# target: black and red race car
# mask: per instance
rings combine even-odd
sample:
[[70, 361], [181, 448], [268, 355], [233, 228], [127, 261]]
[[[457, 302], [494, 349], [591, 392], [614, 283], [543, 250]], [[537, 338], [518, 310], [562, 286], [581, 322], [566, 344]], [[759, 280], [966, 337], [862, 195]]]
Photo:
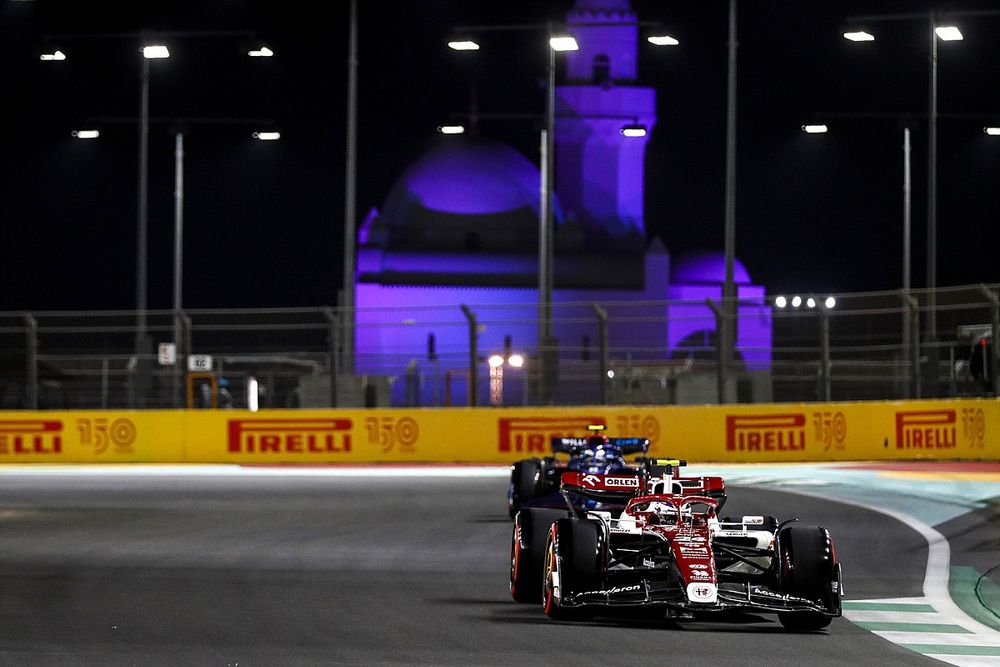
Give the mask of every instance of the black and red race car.
[[[773, 612], [785, 628], [804, 631], [822, 629], [841, 613], [842, 573], [829, 532], [823, 527], [799, 525], [793, 520], [780, 523], [772, 516], [744, 516], [734, 519], [718, 517], [725, 498], [722, 478], [682, 478], [674, 475], [682, 460], [649, 460], [637, 475], [600, 475], [572, 472], [563, 473], [561, 491], [567, 498], [567, 511], [527, 507], [516, 515], [511, 548], [511, 592], [516, 602], [542, 602], [545, 613], [553, 619], [583, 620], [613, 608], [642, 607], [667, 615], [700, 615], [729, 611]], [[568, 498], [572, 493], [600, 499], [607, 507], [618, 501], [622, 510], [586, 510]]]

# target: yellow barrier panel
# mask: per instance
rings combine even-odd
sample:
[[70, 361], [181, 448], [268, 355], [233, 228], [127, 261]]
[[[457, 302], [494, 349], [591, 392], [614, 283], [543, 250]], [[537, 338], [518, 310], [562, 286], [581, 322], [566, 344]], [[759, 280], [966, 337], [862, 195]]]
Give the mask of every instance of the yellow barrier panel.
[[290, 464], [439, 462], [444, 463], [507, 463], [525, 457], [547, 455], [551, 437], [587, 435], [587, 424], [606, 423], [608, 435], [650, 437], [652, 455], [682, 457], [693, 461], [740, 462], [937, 459], [1000, 460], [1000, 399], [969, 400], [698, 406], [589, 406], [558, 408], [506, 408], [271, 410], [256, 413], [236, 410], [0, 412], [0, 463], [75, 463], [120, 462]]

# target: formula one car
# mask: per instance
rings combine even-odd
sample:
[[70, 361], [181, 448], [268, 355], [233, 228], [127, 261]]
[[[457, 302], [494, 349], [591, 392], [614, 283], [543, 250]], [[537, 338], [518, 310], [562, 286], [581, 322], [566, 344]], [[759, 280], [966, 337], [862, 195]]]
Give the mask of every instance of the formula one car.
[[[568, 470], [594, 474], [635, 473], [639, 471], [642, 458], [651, 444], [647, 438], [627, 437], [611, 438], [604, 434], [605, 425], [589, 425], [588, 429], [593, 435], [586, 437], [558, 437], [551, 440], [552, 455], [542, 458], [534, 458], [517, 461], [512, 465], [508, 493], [508, 512], [512, 519], [521, 507], [529, 506], [544, 507], [562, 507], [564, 502], [559, 492], [560, 475]], [[627, 461], [626, 456], [640, 455], [639, 460]], [[557, 457], [562, 454], [569, 455], [566, 460]]]
[[[539, 598], [523, 588], [539, 584], [544, 611], [551, 619], [588, 619], [601, 609], [639, 607], [672, 615], [700, 615], [729, 611], [772, 612], [787, 629], [802, 631], [822, 629], [841, 613], [842, 574], [831, 537], [825, 527], [797, 525], [794, 519], [780, 523], [771, 516], [743, 516], [737, 519], [718, 518], [719, 499], [686, 491], [672, 475], [680, 460], [648, 461], [643, 473], [634, 477], [589, 475], [571, 472], [563, 474], [561, 488], [564, 494], [575, 493], [607, 499], [609, 495], [628, 496], [621, 512], [578, 510], [567, 500], [568, 511], [557, 517], [552, 510], [526, 508], [517, 515], [512, 543], [511, 589], [515, 600], [533, 601]], [[539, 553], [542, 561], [539, 572], [526, 571], [538, 566]], [[630, 494], [621, 491], [624, 484], [632, 484]]]

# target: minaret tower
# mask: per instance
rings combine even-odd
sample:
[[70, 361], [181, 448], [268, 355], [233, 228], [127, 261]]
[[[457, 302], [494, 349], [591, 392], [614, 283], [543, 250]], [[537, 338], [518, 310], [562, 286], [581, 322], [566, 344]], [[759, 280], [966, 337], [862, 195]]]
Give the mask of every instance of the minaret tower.
[[[556, 188], [566, 219], [576, 219], [587, 231], [587, 237], [609, 250], [640, 251], [645, 247], [644, 204], [644, 159], [648, 135], [655, 123], [655, 89], [636, 85], [639, 26], [628, 0], [578, 0], [567, 16], [568, 29], [576, 37], [580, 50], [566, 53], [568, 73], [566, 84], [557, 86], [555, 136]], [[621, 131], [627, 125], [641, 125], [647, 129], [647, 137], [625, 137]]]

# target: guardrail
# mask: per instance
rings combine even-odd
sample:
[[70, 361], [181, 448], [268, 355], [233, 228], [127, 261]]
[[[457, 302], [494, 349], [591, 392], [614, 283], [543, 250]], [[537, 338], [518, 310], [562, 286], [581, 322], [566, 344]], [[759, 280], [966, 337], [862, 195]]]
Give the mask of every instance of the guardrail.
[[838, 294], [833, 308], [820, 300], [777, 308], [772, 297], [735, 308], [736, 356], [729, 364], [719, 364], [718, 317], [728, 310], [702, 300], [629, 304], [588, 302], [553, 304], [553, 318], [560, 335], [547, 345], [534, 345], [538, 309], [525, 305], [463, 305], [367, 310], [357, 321], [355, 357], [347, 360], [341, 347], [343, 318], [337, 308], [148, 311], [140, 331], [136, 313], [129, 311], [0, 313], [0, 409], [63, 409], [180, 408], [230, 404], [237, 408], [286, 408], [428, 406], [632, 405], [828, 401], [998, 396], [1000, 360], [992, 333], [1000, 328], [997, 285], [978, 285], [926, 291]]

